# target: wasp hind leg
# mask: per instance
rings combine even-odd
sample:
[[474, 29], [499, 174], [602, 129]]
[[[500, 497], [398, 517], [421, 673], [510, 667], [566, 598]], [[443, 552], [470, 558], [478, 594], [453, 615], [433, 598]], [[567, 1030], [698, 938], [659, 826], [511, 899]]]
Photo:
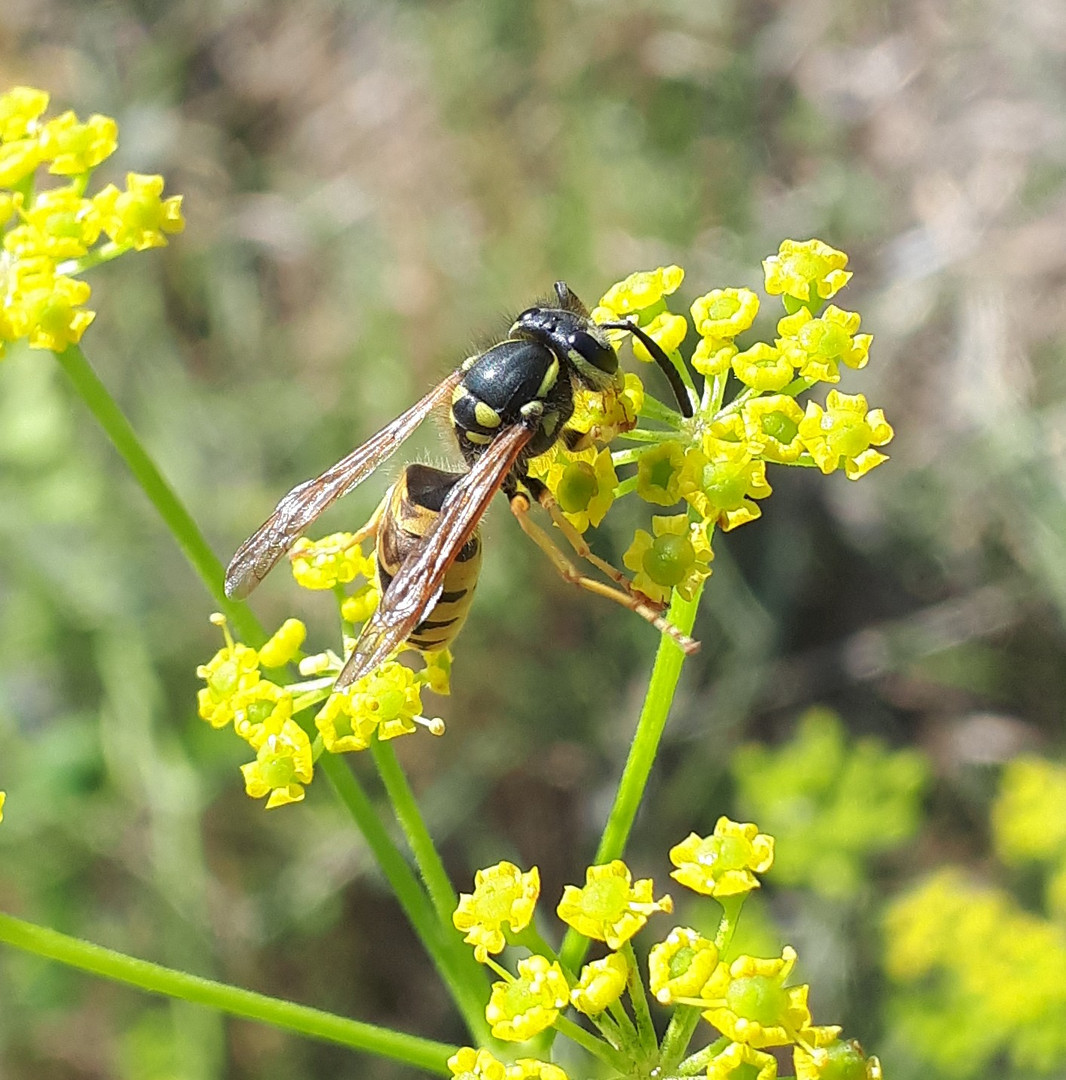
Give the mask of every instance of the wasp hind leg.
[[607, 598], [634, 612], [673, 640], [689, 656], [699, 650], [699, 642], [684, 634], [671, 624], [651, 602], [633, 591], [631, 583], [620, 571], [591, 553], [580, 534], [563, 516], [554, 499], [546, 489], [534, 482], [530, 487], [531, 492], [556, 520], [556, 515], [565, 523], [564, 533], [578, 555], [586, 559], [610, 577], [618, 586], [609, 585], [581, 573], [551, 538], [530, 516], [531, 501], [529, 495], [522, 491], [509, 492], [511, 510], [523, 531], [548, 557], [564, 580], [594, 594]]

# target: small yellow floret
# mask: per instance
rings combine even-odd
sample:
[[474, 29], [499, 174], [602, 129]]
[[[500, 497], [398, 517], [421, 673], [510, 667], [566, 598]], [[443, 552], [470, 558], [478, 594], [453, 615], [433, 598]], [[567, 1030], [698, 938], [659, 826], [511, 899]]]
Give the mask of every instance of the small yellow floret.
[[560, 1066], [535, 1059], [517, 1059], [515, 1063], [507, 1068], [507, 1080], [569, 1080], [567, 1074]]
[[737, 823], [722, 815], [717, 821], [713, 834], [704, 838], [693, 833], [671, 849], [669, 856], [676, 868], [670, 875], [681, 884], [703, 895], [729, 896], [747, 892], [760, 886], [756, 873], [765, 873], [773, 864], [774, 838], [760, 832], [754, 823]]
[[72, 111], [68, 111], [44, 124], [40, 137], [42, 159], [50, 162], [49, 171], [57, 175], [79, 175], [97, 166], [114, 152], [117, 147], [118, 127], [114, 118], [95, 114], [83, 123], [78, 121], [76, 114]]
[[465, 934], [464, 941], [474, 946], [475, 959], [484, 964], [489, 953], [500, 953], [506, 943], [504, 923], [513, 934], [525, 929], [531, 921], [540, 890], [539, 870], [535, 866], [525, 873], [510, 862], [504, 861], [476, 872], [473, 894], [460, 894], [458, 906], [452, 917], [454, 926]]
[[307, 735], [299, 725], [290, 718], [273, 716], [260, 727], [251, 743], [257, 754], [256, 760], [241, 767], [245, 782], [246, 792], [252, 799], [268, 796], [266, 809], [302, 800], [304, 796], [304, 785], [310, 783], [313, 774], [312, 749]]
[[113, 185], [108, 185], [95, 196], [94, 201], [103, 219], [105, 231], [118, 246], [132, 248], [139, 251], [167, 245], [166, 235], [183, 232], [185, 224], [181, 211], [182, 196], [178, 195], [163, 199], [164, 178], [159, 175], [136, 174], [131, 172], [126, 175], [126, 191], [121, 192]]
[[779, 347], [790, 349], [790, 356], [804, 378], [834, 383], [839, 381], [841, 364], [853, 369], [860, 369], [867, 364], [872, 335], [857, 333], [860, 323], [859, 313], [844, 311], [831, 304], [820, 316], [815, 318], [806, 306], [779, 321], [777, 330], [781, 337], [778, 342]]
[[260, 663], [263, 667], [272, 668], [281, 667], [293, 660], [306, 639], [307, 631], [305, 624], [294, 618], [288, 618], [268, 641], [258, 650]]
[[0, 142], [6, 143], [23, 139], [29, 135], [35, 134], [39, 128], [38, 119], [47, 109], [49, 102], [49, 93], [36, 88], [23, 86], [16, 86], [0, 95]]
[[623, 955], [617, 952], [613, 952], [601, 959], [585, 964], [581, 971], [578, 982], [570, 992], [570, 1000], [574, 1007], [590, 1017], [598, 1015], [619, 999], [626, 987], [629, 973], [628, 963]]
[[484, 1012], [494, 1037], [508, 1041], [525, 1041], [551, 1026], [569, 1001], [569, 986], [558, 962], [551, 962], [542, 955], [534, 954], [518, 962], [518, 974], [516, 978], [493, 983], [489, 1002]]
[[802, 242], [787, 239], [781, 243], [778, 254], [763, 260], [766, 291], [772, 295], [784, 295], [806, 303], [830, 298], [846, 285], [853, 274], [844, 270], [848, 260], [847, 255], [816, 239]]
[[717, 341], [721, 344], [728, 342], [751, 327], [759, 310], [759, 300], [755, 293], [745, 288], [715, 289], [696, 299], [690, 307], [694, 327], [701, 337]]
[[678, 998], [697, 996], [717, 966], [719, 954], [716, 945], [693, 930], [685, 927], [677, 927], [670, 932], [666, 939], [651, 948], [648, 959], [650, 989], [660, 1003], [666, 1006]]
[[[686, 337], [688, 330], [687, 320], [682, 316], [664, 310], [654, 317], [643, 329], [660, 347], [668, 355], [677, 351]], [[633, 337], [633, 354], [638, 360], [648, 363], [656, 362], [652, 355], [638, 338]]]
[[711, 574], [710, 562], [714, 558], [704, 522], [690, 522], [686, 514], [652, 517], [652, 534], [640, 529], [636, 530], [631, 544], [623, 556], [624, 565], [635, 573], [633, 585], [652, 601], [665, 602], [674, 588], [685, 599], [692, 599], [699, 585]]
[[633, 882], [629, 868], [619, 859], [607, 864], [588, 867], [585, 887], [566, 885], [556, 912], [561, 919], [586, 937], [606, 942], [610, 949], [618, 949], [636, 933], [654, 912], [672, 912], [672, 899], [666, 894], [657, 901], [653, 900], [653, 883], [651, 879], [643, 879]]
[[463, 1047], [447, 1061], [448, 1066], [457, 1080], [507, 1080], [508, 1070], [506, 1066], [495, 1058], [488, 1050]]
[[[597, 321], [616, 321], [632, 314], [647, 315], [648, 320], [657, 314], [664, 297], [676, 291], [684, 277], [684, 271], [680, 266], [673, 265], [650, 271], [638, 271], [612, 286], [602, 297], [592, 317]], [[643, 323], [647, 320], [643, 317], [639, 320]]]
[[726, 532], [759, 517], [762, 511], [753, 500], [766, 498], [773, 492], [766, 478], [766, 462], [755, 457], [747, 444], [714, 437], [708, 433], [702, 440], [701, 447], [688, 449], [678, 480], [681, 495], [708, 522], [714, 522]]
[[332, 534], [315, 541], [303, 538], [298, 539], [289, 553], [293, 576], [299, 586], [313, 590], [331, 589], [337, 585], [349, 583], [361, 575], [369, 579], [373, 572], [373, 562], [364, 555], [355, 534], [343, 532]]
[[880, 409], [869, 411], [864, 395], [845, 395], [831, 389], [824, 409], [815, 402], [808, 402], [805, 415], [799, 426], [799, 436], [820, 470], [827, 475], [843, 466], [848, 479], [856, 480], [887, 459], [887, 455], [880, 453], [871, 447], [887, 444], [895, 435]]
[[777, 1060], [770, 1054], [743, 1043], [733, 1042], [709, 1061], [706, 1072], [707, 1080], [774, 1080], [777, 1076]]

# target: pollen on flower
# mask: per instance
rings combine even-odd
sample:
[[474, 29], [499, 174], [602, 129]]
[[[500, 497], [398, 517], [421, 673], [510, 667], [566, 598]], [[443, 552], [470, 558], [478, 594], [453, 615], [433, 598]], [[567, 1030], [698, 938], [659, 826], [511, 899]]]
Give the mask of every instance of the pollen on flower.
[[586, 964], [582, 969], [577, 983], [570, 992], [570, 1000], [574, 1007], [590, 1017], [598, 1015], [619, 999], [627, 984], [629, 972], [628, 964], [624, 956], [615, 951], [600, 959]]
[[452, 917], [455, 928], [464, 933], [464, 941], [474, 946], [475, 959], [484, 963], [489, 953], [500, 953], [506, 943], [504, 924], [515, 934], [527, 927], [531, 921], [540, 890], [539, 870], [536, 866], [525, 872], [510, 862], [504, 861], [476, 872], [473, 894], [460, 894], [458, 906]]
[[493, 983], [489, 1002], [484, 1012], [494, 1037], [508, 1041], [525, 1041], [551, 1026], [569, 1001], [569, 985], [558, 962], [552, 962], [542, 955], [534, 954], [518, 962], [516, 978]]
[[636, 933], [654, 912], [672, 912], [672, 899], [666, 894], [657, 901], [653, 900], [653, 883], [651, 879], [643, 879], [633, 882], [629, 869], [620, 859], [607, 864], [587, 867], [585, 887], [566, 885], [556, 913], [562, 920], [587, 937], [606, 942], [610, 949], [618, 949]]
[[735, 822], [721, 815], [711, 836], [701, 837], [694, 832], [670, 850], [669, 857], [676, 868], [670, 875], [681, 884], [701, 894], [713, 896], [729, 896], [747, 892], [761, 885], [755, 874], [767, 872], [773, 863], [774, 837], [759, 833], [756, 824]]

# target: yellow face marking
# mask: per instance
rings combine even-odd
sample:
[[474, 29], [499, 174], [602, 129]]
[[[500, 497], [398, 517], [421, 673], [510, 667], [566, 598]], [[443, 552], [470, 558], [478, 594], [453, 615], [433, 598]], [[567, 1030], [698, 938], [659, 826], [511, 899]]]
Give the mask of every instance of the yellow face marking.
[[493, 436], [474, 431], [467, 430], [464, 433], [466, 439], [471, 443], [478, 445], [487, 445], [492, 442]]
[[501, 416], [486, 403], [480, 400], [475, 403], [474, 412], [475, 418], [480, 426], [491, 429], [497, 427], [501, 424], [502, 420]]
[[456, 386], [452, 394], [452, 398], [451, 399], [453, 406], [467, 394], [467, 391], [464, 385], [461, 383]]
[[559, 369], [558, 359], [553, 357], [552, 361], [544, 376], [535, 396], [539, 399], [545, 398], [557, 380]]

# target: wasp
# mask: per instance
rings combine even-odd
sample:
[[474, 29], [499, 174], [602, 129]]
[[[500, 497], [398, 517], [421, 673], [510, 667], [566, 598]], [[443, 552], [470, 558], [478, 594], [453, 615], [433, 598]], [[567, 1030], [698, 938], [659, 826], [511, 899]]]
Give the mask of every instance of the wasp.
[[[633, 589], [627, 577], [592, 553], [581, 536], [565, 519], [545, 485], [528, 474], [527, 463], [561, 441], [573, 450], [587, 437], [568, 426], [577, 389], [617, 392], [624, 386], [616, 352], [605, 332], [620, 328], [638, 337], [669, 379], [683, 416], [692, 416], [692, 405], [680, 376], [658, 345], [633, 322], [598, 323], [564, 282], [555, 283], [555, 301], [529, 307], [517, 317], [504, 340], [470, 358], [411, 407], [318, 477], [297, 485], [281, 499], [267, 521], [238, 548], [226, 572], [225, 591], [233, 599], [247, 596], [309, 525], [386, 461], [436, 407], [449, 403], [451, 422], [468, 471], [456, 474], [411, 465], [380, 506], [370, 526], [377, 534], [379, 577], [384, 591], [378, 607], [364, 626], [336, 683], [340, 690], [376, 668], [404, 643], [440, 648], [454, 637], [430, 636], [442, 604], [468, 604], [476, 573], [463, 579], [461, 601], [448, 598], [459, 591], [449, 579], [474, 540], [479, 553], [478, 524], [494, 495], [503, 490], [522, 529], [542, 548], [567, 580], [626, 606], [675, 639], [686, 652], [694, 652], [699, 645], [666, 622], [658, 608]], [[545, 508], [577, 554], [612, 579], [614, 587], [581, 574], [528, 514], [533, 500]], [[407, 534], [402, 543], [394, 542], [400, 531]]]

